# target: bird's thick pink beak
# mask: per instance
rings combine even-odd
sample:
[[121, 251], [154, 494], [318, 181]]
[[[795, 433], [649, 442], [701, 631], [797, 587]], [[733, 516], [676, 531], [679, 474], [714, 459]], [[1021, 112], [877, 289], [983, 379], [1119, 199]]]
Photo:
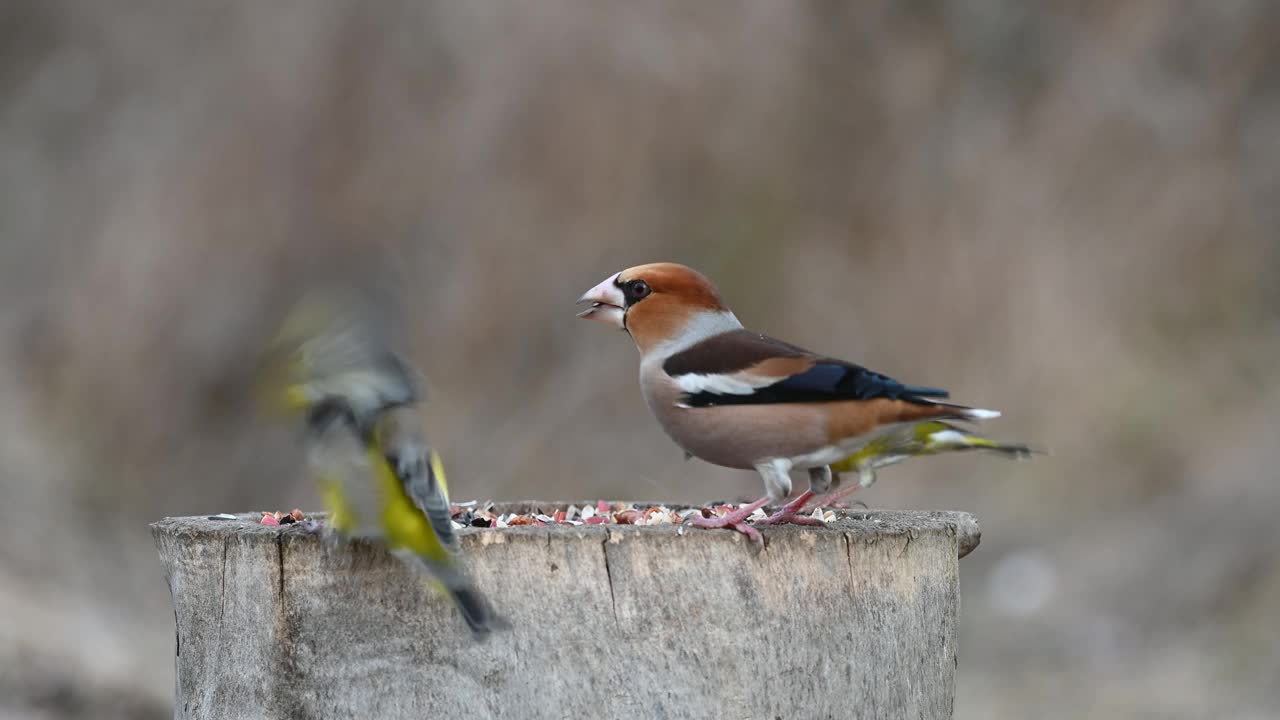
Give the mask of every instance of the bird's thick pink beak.
[[625, 310], [625, 298], [622, 292], [614, 283], [620, 273], [616, 273], [582, 295], [578, 300], [578, 304], [591, 303], [590, 307], [577, 314], [579, 318], [594, 320], [607, 324], [620, 329], [624, 328], [623, 318]]

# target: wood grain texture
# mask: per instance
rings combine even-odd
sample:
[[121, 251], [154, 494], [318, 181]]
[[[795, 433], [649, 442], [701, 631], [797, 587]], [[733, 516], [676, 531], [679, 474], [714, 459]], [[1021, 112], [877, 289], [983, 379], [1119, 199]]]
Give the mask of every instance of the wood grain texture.
[[496, 718], [950, 718], [955, 690], [958, 557], [975, 548], [979, 534], [973, 517], [963, 513], [866, 511], [823, 528], [764, 528], [768, 548], [758, 552], [738, 533], [657, 526], [564, 526], [462, 531], [462, 545], [477, 581], [513, 628], [477, 645], [451, 606], [378, 546], [364, 542], [334, 550], [296, 526], [266, 527], [252, 522], [173, 517], [151, 525], [176, 607], [176, 719], [264, 718], [279, 719], [475, 717]]

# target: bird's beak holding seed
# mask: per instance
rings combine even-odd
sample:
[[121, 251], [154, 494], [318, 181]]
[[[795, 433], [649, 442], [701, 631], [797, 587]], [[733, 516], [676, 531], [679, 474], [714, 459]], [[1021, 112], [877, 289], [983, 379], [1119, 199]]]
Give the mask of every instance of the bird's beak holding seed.
[[577, 304], [591, 303], [588, 308], [578, 313], [579, 318], [594, 320], [601, 322], [619, 329], [624, 329], [625, 298], [622, 292], [615, 283], [619, 274], [614, 274], [582, 295], [578, 300]]

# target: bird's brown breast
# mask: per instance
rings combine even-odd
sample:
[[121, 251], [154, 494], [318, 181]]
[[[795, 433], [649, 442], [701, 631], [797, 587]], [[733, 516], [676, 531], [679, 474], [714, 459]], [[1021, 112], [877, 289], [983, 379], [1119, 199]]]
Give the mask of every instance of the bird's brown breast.
[[827, 445], [826, 413], [821, 404], [807, 403], [752, 405], [734, 405], [688, 408], [678, 406], [683, 394], [674, 380], [662, 370], [661, 363], [642, 363], [640, 381], [645, 400], [667, 434], [684, 450], [705, 461], [726, 467], [748, 469], [769, 458], [789, 458], [807, 454]]

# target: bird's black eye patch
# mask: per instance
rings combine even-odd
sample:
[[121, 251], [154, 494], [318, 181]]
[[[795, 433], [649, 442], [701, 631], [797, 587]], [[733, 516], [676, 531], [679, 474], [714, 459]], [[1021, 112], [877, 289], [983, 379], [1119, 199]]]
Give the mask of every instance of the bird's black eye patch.
[[644, 281], [636, 279], [628, 282], [624, 284], [623, 289], [628, 305], [632, 304], [647, 297], [652, 291], [651, 287]]

